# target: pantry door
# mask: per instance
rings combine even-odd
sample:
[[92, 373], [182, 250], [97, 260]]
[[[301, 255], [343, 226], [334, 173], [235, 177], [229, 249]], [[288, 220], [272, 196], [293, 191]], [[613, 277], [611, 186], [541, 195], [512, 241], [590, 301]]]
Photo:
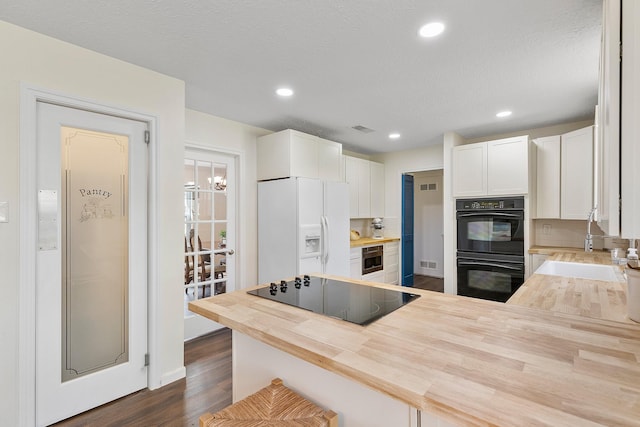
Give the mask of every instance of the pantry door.
[[35, 258], [36, 286], [36, 425], [48, 425], [118, 398], [147, 386], [147, 370], [145, 362], [147, 347], [147, 166], [146, 123], [46, 103], [37, 102], [37, 179], [37, 250]]

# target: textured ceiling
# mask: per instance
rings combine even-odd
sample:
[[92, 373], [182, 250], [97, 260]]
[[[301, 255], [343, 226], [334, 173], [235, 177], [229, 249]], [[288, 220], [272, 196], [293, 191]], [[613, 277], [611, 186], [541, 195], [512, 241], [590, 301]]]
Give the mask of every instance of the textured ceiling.
[[[186, 107], [274, 131], [292, 128], [344, 143], [345, 149], [365, 153], [393, 151], [440, 143], [444, 132], [451, 131], [472, 138], [592, 118], [596, 101], [602, 0], [159, 0], [119, 0], [99, 1], [77, 0], [0, 0], [0, 19], [186, 81]], [[422, 39], [416, 34], [421, 24], [438, 19], [446, 24], [445, 34], [435, 39]], [[289, 99], [278, 99], [273, 92], [280, 85], [289, 85], [297, 92]], [[511, 118], [497, 119], [494, 113], [504, 109], [514, 110]], [[386, 136], [393, 130], [402, 133], [401, 139], [391, 142]], [[351, 128], [357, 124], [376, 131], [365, 134]]]

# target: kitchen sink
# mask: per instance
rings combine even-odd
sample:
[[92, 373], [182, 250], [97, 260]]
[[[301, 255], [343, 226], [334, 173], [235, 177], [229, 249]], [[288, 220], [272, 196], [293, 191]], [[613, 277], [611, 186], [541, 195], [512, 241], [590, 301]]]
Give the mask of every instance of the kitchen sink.
[[586, 279], [608, 281], [618, 281], [616, 273], [612, 265], [589, 264], [571, 262], [553, 261], [547, 260], [534, 272], [537, 274], [542, 274]]

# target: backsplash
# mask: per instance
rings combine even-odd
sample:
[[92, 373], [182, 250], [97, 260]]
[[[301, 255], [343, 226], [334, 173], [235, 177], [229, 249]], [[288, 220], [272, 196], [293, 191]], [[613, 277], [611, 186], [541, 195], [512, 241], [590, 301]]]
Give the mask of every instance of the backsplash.
[[[359, 233], [361, 237], [372, 237], [373, 233], [373, 230], [371, 226], [373, 218], [361, 218], [363, 219], [357, 218], [359, 219], [350, 219], [350, 226], [351, 230], [355, 230]], [[387, 228], [386, 219], [383, 218], [383, 223], [384, 227], [381, 233], [385, 236], [388, 235]]]
[[[570, 247], [583, 248], [587, 229], [587, 220], [577, 220], [537, 219], [533, 220], [534, 228], [533, 244], [537, 246], [566, 247]], [[593, 236], [593, 249], [599, 249], [615, 247], [620, 247], [626, 249], [628, 246], [628, 240], [606, 237], [594, 221], [591, 225], [591, 233]]]

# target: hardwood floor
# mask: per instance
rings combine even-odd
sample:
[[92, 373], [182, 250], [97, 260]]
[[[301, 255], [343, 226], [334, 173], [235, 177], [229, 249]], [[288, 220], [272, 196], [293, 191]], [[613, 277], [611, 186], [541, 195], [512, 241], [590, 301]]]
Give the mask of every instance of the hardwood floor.
[[216, 412], [232, 403], [231, 331], [227, 328], [185, 343], [185, 356], [186, 378], [156, 390], [143, 390], [56, 424], [56, 427], [105, 426], [164, 426], [169, 427], [198, 426], [198, 419], [204, 412]]
[[437, 278], [423, 275], [419, 275], [415, 274], [414, 277], [414, 287], [416, 288], [434, 291], [439, 292], [444, 292], [444, 280], [441, 278]]

